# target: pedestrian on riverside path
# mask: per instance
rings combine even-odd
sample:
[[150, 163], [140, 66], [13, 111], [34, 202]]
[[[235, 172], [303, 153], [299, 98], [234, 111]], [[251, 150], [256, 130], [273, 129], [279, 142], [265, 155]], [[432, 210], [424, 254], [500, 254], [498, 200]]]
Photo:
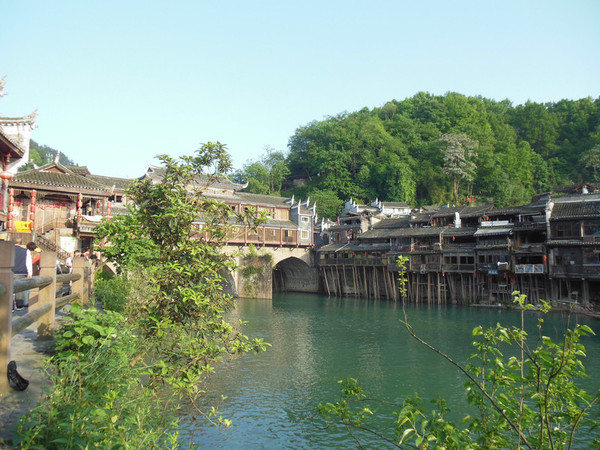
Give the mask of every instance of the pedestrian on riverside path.
[[[15, 247], [15, 263], [12, 270], [16, 277], [14, 278], [21, 278], [25, 277], [30, 278], [33, 276], [33, 258], [32, 253], [37, 247], [34, 242], [29, 242], [25, 248], [17, 244]], [[15, 305], [17, 311], [29, 307], [30, 290], [27, 290], [23, 292], [15, 295]]]

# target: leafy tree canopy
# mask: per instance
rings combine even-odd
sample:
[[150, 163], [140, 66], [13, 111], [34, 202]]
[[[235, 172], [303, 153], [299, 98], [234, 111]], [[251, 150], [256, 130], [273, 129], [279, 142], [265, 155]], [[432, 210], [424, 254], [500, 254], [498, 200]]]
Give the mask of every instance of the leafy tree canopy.
[[[498, 206], [528, 203], [534, 194], [550, 189], [554, 185], [578, 183], [596, 179], [598, 167], [592, 150], [600, 143], [600, 99], [562, 100], [556, 103], [535, 103], [513, 106], [509, 100], [500, 101], [451, 93], [440, 96], [421, 92], [400, 102], [392, 99], [381, 107], [336, 115], [299, 127], [290, 139], [287, 165], [291, 173], [287, 180], [304, 180], [305, 185], [300, 188], [288, 184], [288, 193], [310, 193], [316, 189], [334, 192], [339, 200], [355, 199], [366, 201], [378, 198], [384, 201], [405, 201], [416, 206], [425, 204], [462, 203], [471, 195], [492, 201]], [[447, 151], [449, 145], [439, 145], [444, 136], [462, 136], [478, 144], [477, 159], [470, 157], [465, 158], [458, 173], [450, 168]]]
[[59, 155], [59, 163], [63, 165], [76, 165], [72, 160], [62, 153], [57, 150], [45, 145], [41, 145], [33, 140], [30, 140], [30, 149], [29, 162], [18, 170], [23, 171], [28, 170], [51, 163], [55, 158], [58, 153]]

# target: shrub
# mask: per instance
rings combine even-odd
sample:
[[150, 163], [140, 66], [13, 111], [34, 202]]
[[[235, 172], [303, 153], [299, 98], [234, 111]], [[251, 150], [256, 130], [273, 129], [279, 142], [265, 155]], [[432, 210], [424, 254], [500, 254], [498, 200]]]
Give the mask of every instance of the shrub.
[[47, 367], [52, 373], [53, 391], [46, 402], [36, 407], [19, 425], [20, 445], [24, 448], [86, 448], [91, 447], [132, 449], [158, 447], [176, 448], [178, 433], [173, 404], [158, 396], [157, 392], [146, 387], [142, 381], [146, 371], [139, 357], [140, 340], [132, 331], [126, 320], [118, 313], [110, 312], [103, 314], [93, 308], [84, 311], [79, 305], [73, 305], [71, 317], [67, 319], [57, 340], [56, 353], [47, 361]]
[[96, 278], [94, 284], [96, 299], [101, 302], [104, 309], [122, 313], [126, 311], [126, 307], [132, 292], [132, 286], [128, 279], [122, 275], [110, 275], [103, 272], [100, 272]]

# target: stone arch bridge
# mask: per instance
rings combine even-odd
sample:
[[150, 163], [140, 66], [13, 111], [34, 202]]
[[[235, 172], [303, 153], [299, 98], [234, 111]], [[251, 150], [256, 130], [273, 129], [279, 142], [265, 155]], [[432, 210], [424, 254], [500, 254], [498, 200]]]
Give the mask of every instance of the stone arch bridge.
[[314, 263], [314, 253], [311, 247], [289, 247], [269, 246], [255, 247], [227, 245], [224, 250], [228, 254], [233, 256], [241, 267], [232, 273], [226, 274], [228, 293], [238, 297], [264, 298], [271, 299], [274, 292], [288, 291], [314, 293], [319, 292], [319, 272]]

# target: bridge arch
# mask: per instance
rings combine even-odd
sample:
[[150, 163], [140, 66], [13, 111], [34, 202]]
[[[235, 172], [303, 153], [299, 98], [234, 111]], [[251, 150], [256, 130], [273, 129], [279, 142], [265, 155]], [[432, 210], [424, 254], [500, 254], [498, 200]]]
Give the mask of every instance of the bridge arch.
[[272, 289], [273, 293], [280, 292], [308, 292], [312, 293], [319, 292], [319, 274], [317, 269], [301, 259], [297, 257], [288, 257], [278, 262], [273, 266], [272, 281]]
[[223, 268], [219, 273], [223, 279], [222, 285], [224, 293], [230, 295], [234, 297], [238, 297], [238, 291], [234, 276], [231, 272]]

